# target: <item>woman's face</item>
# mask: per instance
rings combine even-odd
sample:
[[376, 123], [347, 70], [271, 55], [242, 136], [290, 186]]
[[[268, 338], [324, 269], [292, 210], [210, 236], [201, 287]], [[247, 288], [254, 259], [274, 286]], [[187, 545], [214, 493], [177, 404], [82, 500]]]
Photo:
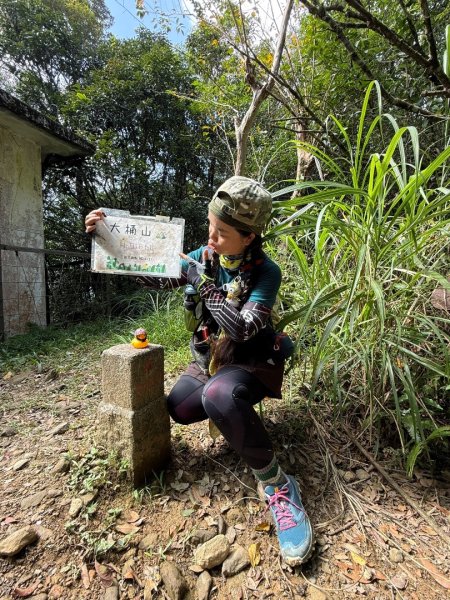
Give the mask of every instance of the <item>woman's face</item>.
[[254, 233], [243, 236], [238, 230], [219, 219], [209, 211], [208, 215], [209, 227], [209, 235], [208, 246], [212, 247], [218, 255], [236, 255], [243, 254], [245, 250], [255, 237]]

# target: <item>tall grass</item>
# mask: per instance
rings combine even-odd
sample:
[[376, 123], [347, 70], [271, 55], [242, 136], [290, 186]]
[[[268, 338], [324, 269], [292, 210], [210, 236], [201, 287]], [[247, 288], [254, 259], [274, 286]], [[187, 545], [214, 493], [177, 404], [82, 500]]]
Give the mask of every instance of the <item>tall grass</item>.
[[189, 362], [189, 333], [185, 330], [181, 296], [177, 291], [169, 295], [165, 294], [149, 293], [145, 290], [133, 296], [133, 302], [128, 298], [129, 305], [125, 306], [122, 298], [119, 307], [127, 317], [110, 318], [100, 317], [96, 320], [64, 327], [52, 326], [43, 329], [32, 325], [28, 333], [11, 337], [0, 345], [0, 378], [10, 371], [15, 374], [26, 369], [44, 370], [51, 368], [63, 372], [71, 368], [82, 370], [98, 364], [101, 352], [112, 345], [131, 342], [135, 328], [142, 327], [146, 328], [150, 342], [163, 345], [165, 349], [165, 368], [166, 372], [180, 369]]
[[[409, 455], [408, 470], [412, 472], [416, 457], [430, 445], [448, 435], [450, 358], [450, 322], [448, 313], [438, 312], [430, 304], [430, 294], [436, 286], [450, 287], [446, 277], [449, 271], [450, 229], [450, 194], [448, 173], [449, 147], [425, 165], [417, 130], [413, 127], [401, 127], [391, 115], [382, 113], [380, 92], [377, 82], [369, 84], [364, 100], [355, 139], [349, 139], [346, 126], [331, 116], [332, 123], [347, 148], [347, 155], [336, 160], [315, 146], [300, 144], [321, 163], [331, 180], [295, 183], [274, 193], [276, 223], [269, 234], [269, 238], [283, 238], [289, 251], [288, 268], [290, 275], [289, 299], [292, 307], [281, 323], [295, 332], [299, 347], [309, 340], [300, 357], [309, 372], [312, 399], [319, 394], [331, 399], [338, 415], [350, 410], [358, 415], [371, 434], [384, 425], [384, 434], [395, 430], [405, 456]], [[369, 118], [369, 105], [375, 98], [378, 108], [375, 118]], [[292, 197], [294, 190], [302, 196]]]

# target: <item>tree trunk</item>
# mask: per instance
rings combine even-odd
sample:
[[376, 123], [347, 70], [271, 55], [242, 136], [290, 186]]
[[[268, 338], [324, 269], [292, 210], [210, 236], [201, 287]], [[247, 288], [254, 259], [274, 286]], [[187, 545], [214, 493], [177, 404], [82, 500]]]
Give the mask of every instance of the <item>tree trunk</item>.
[[278, 73], [285, 44], [286, 34], [294, 0], [288, 0], [284, 13], [279, 36], [270, 74], [264, 84], [258, 84], [255, 79], [252, 70], [252, 65], [248, 59], [246, 63], [247, 67], [247, 80], [251, 85], [253, 92], [253, 96], [252, 101], [240, 124], [236, 118], [235, 123], [236, 144], [237, 150], [235, 166], [235, 175], [244, 175], [248, 145], [248, 138], [259, 109], [264, 100], [267, 98], [275, 82], [275, 78]]

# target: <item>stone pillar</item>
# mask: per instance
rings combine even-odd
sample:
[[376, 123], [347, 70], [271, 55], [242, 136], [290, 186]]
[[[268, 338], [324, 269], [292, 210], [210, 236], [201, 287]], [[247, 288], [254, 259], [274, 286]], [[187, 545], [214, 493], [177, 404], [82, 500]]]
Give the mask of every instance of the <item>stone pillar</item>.
[[144, 349], [136, 349], [130, 344], [120, 344], [105, 350], [102, 355], [102, 400], [98, 408], [98, 429], [97, 440], [111, 450], [118, 450], [122, 457], [129, 460], [132, 480], [135, 486], [143, 485], [152, 478], [153, 472], [161, 470], [170, 455], [170, 423], [164, 395], [164, 352], [162, 346], [152, 344]]

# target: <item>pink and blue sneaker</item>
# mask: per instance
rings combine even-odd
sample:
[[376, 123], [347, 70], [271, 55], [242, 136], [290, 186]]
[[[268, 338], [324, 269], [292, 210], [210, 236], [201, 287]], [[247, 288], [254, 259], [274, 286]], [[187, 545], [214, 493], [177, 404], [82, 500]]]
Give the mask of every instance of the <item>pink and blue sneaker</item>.
[[264, 497], [272, 514], [276, 528], [281, 554], [285, 562], [291, 566], [297, 566], [307, 561], [312, 553], [314, 545], [314, 537], [310, 521], [302, 504], [299, 486], [293, 477], [286, 475], [288, 482], [280, 487], [269, 486], [259, 486], [259, 491], [263, 491]]

